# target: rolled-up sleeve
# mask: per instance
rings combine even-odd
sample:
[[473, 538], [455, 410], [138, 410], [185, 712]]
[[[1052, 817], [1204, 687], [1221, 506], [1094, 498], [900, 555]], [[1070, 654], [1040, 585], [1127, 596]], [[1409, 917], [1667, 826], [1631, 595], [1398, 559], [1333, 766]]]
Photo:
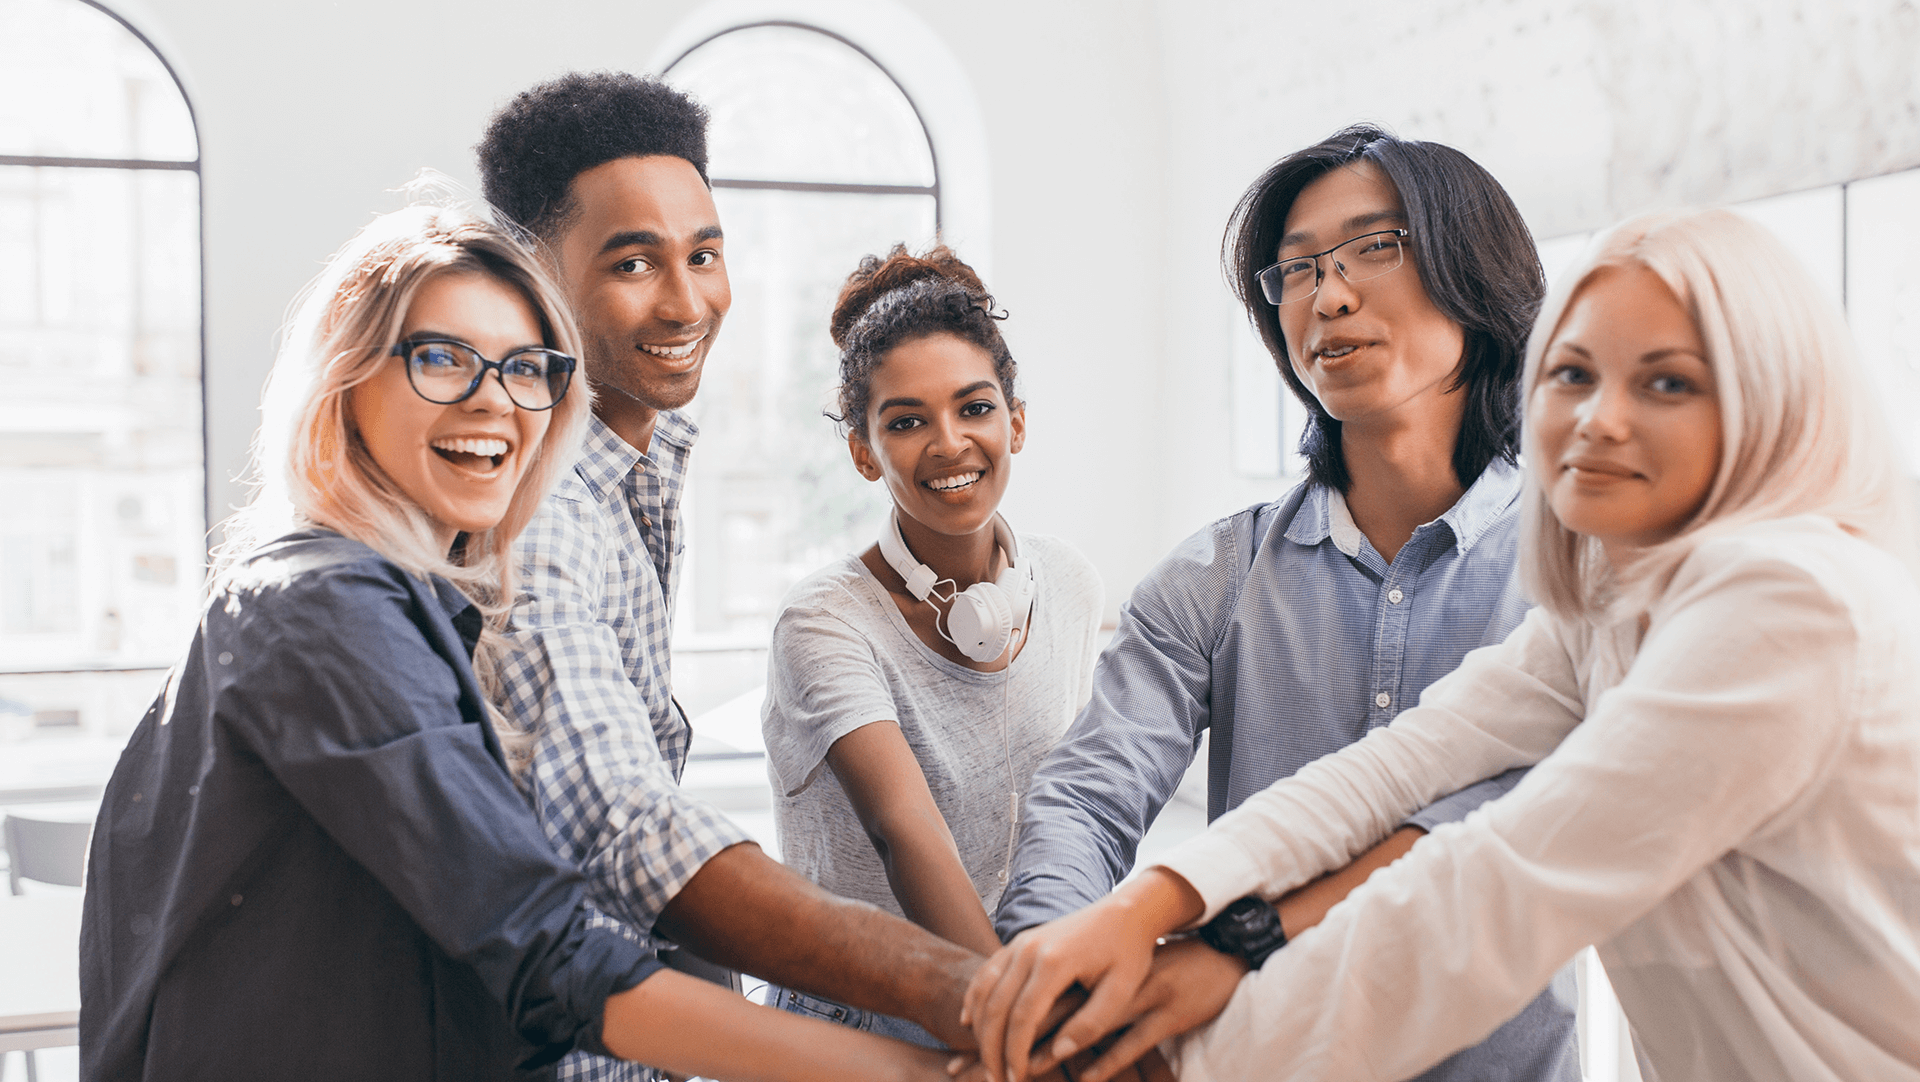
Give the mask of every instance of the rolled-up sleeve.
[[538, 735], [530, 778], [535, 809], [552, 842], [579, 864], [595, 906], [643, 932], [649, 932], [661, 911], [710, 857], [750, 837], [713, 807], [683, 792], [660, 752], [646, 705], [626, 673], [614, 629], [600, 620], [599, 598], [606, 589], [607, 554], [588, 505], [550, 497], [515, 546], [524, 575], [508, 638], [519, 649], [501, 668], [513, 712]]
[[377, 880], [443, 952], [473, 969], [525, 1039], [538, 1046], [596, 1044], [606, 997], [647, 977], [659, 964], [619, 936], [588, 928], [582, 877], [554, 851], [489, 744], [476, 686], [455, 676], [465, 658], [437, 650], [409, 615], [423, 601], [389, 564], [376, 569], [314, 576], [209, 611], [206, 656], [217, 660], [215, 716], [245, 744], [333, 841]]
[[1248, 515], [1218, 522], [1187, 540], [1148, 575], [1122, 607], [1119, 628], [1095, 668], [1091, 697], [1065, 735], [1040, 764], [1030, 786], [1011, 875], [994, 921], [1003, 939], [1023, 929], [1070, 913], [1104, 896], [1132, 867], [1140, 840], [1179, 785], [1210, 719], [1212, 654], [1238, 584], [1233, 526]]

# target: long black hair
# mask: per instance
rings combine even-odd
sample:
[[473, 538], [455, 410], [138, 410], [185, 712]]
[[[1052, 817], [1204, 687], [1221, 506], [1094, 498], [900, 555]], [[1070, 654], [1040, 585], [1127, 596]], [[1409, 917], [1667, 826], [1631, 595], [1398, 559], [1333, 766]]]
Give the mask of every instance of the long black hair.
[[1306, 185], [1337, 168], [1363, 161], [1373, 163], [1393, 183], [1406, 213], [1421, 283], [1437, 309], [1464, 328], [1465, 343], [1454, 390], [1463, 390], [1468, 402], [1451, 461], [1460, 484], [1469, 487], [1496, 456], [1516, 462], [1519, 446], [1521, 364], [1529, 331], [1545, 291], [1544, 275], [1530, 232], [1508, 194], [1488, 172], [1456, 149], [1435, 143], [1402, 140], [1377, 127], [1356, 124], [1284, 158], [1268, 169], [1244, 194], [1231, 215], [1223, 244], [1223, 270], [1293, 394], [1308, 408], [1308, 419], [1300, 444], [1312, 480], [1344, 492], [1351, 483], [1341, 448], [1339, 421], [1330, 416], [1293, 371], [1276, 307], [1266, 301], [1255, 276], [1276, 260], [1289, 209]]

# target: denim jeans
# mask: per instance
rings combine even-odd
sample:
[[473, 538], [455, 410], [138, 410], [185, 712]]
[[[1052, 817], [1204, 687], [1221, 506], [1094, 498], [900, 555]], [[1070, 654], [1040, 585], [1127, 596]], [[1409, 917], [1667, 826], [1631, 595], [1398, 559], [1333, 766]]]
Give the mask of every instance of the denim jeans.
[[929, 1048], [944, 1048], [944, 1044], [921, 1027], [908, 1020], [870, 1011], [850, 1007], [825, 999], [769, 984], [765, 993], [765, 1004], [787, 1012], [823, 1020]]

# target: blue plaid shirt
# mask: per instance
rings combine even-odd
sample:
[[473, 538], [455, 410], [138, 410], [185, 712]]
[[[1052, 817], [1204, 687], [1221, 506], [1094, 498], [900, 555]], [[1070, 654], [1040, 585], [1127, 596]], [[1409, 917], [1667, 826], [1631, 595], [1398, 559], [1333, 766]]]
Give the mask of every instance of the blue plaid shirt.
[[[1033, 776], [1010, 880], [995, 921], [1002, 935], [1069, 913], [1104, 896], [1133, 866], [1137, 844], [1191, 765], [1203, 730], [1211, 729], [1208, 817], [1215, 818], [1271, 783], [1387, 724], [1475, 648], [1504, 640], [1528, 609], [1515, 578], [1521, 470], [1496, 459], [1445, 515], [1417, 529], [1390, 564], [1371, 547], [1336, 491], [1305, 482], [1281, 500], [1219, 520], [1182, 543], [1144, 579], [1124, 606], [1118, 631], [1097, 665], [1091, 701]], [[1480, 1046], [1463, 1051], [1421, 1077], [1425, 1079], [1577, 1080], [1572, 1010], [1546, 993]], [[1446, 797], [1410, 820], [1425, 829], [1457, 819], [1518, 783], [1520, 770]]]
[[[715, 809], [678, 789], [691, 738], [690, 725], [671, 698], [670, 644], [676, 565], [683, 548], [678, 506], [697, 427], [676, 411], [659, 413], [648, 453], [634, 449], [598, 419], [591, 419], [579, 462], [556, 486], [515, 545], [524, 575], [508, 638], [521, 648], [501, 669], [513, 712], [539, 735], [531, 769], [532, 798], [537, 815], [554, 847], [586, 874], [596, 925], [616, 927], [643, 944], [659, 913], [707, 860], [749, 836]], [[560, 1078], [642, 1080], [648, 1071], [638, 1066], [578, 1052], [562, 1062]]]

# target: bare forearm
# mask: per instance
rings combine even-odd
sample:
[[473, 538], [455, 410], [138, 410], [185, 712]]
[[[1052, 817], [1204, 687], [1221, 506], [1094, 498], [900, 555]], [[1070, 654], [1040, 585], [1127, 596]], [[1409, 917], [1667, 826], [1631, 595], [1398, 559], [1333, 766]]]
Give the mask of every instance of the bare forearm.
[[1167, 868], [1154, 866], [1115, 890], [1106, 900], [1128, 915], [1126, 919], [1153, 938], [1194, 924], [1204, 912], [1205, 904], [1198, 892], [1181, 876]]
[[910, 920], [949, 941], [986, 956], [999, 949], [1000, 942], [951, 841], [943, 828], [937, 837], [930, 830], [918, 837], [896, 837], [880, 846], [892, 892]]
[[614, 1054], [682, 1074], [744, 1082], [869, 1080], [885, 1082], [916, 1078], [933, 1082], [943, 1080], [946, 1055], [913, 1048], [864, 1033], [757, 1006], [718, 986], [671, 971], [656, 973], [638, 985], [607, 998], [601, 1039]]
[[832, 895], [765, 856], [756, 845], [734, 845], [708, 861], [661, 913], [657, 931], [711, 961], [781, 984], [861, 1008], [908, 1017], [951, 1045], [971, 1047], [973, 1037], [958, 1022], [962, 994], [981, 960], [977, 954], [868, 904]]
[[1293, 938], [1319, 923], [1330, 909], [1365, 882], [1374, 872], [1389, 865], [1407, 852], [1427, 832], [1419, 827], [1407, 826], [1401, 828], [1342, 868], [1289, 893], [1274, 903], [1287, 938]]

